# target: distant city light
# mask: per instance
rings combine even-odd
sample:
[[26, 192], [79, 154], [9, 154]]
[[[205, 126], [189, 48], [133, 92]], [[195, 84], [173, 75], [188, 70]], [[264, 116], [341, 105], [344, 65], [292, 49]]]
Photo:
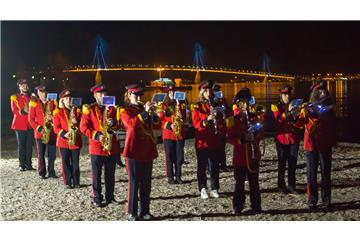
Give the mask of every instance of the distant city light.
[[17, 78], [16, 77], [15, 73], [14, 75], [12, 75], [13, 78]]
[[53, 82], [55, 79], [56, 78], [52, 78]]
[[43, 77], [43, 79], [46, 79], [46, 77]]
[[34, 76], [30, 77], [33, 79], [36, 77]]

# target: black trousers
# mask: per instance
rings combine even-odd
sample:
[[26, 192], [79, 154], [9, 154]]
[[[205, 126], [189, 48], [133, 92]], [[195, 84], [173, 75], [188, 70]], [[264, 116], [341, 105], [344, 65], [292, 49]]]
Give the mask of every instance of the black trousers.
[[151, 160], [147, 162], [140, 162], [136, 160], [128, 158], [127, 160], [128, 168], [128, 214], [133, 214], [131, 215], [137, 216], [138, 212], [138, 202], [140, 199], [140, 216], [142, 216], [150, 213], [149, 207], [150, 203], [151, 184], [152, 176], [152, 171], [153, 163]]
[[198, 187], [200, 192], [202, 188], [207, 188], [207, 180], [206, 171], [207, 165], [209, 166], [211, 185], [211, 189], [214, 190], [218, 190], [219, 188], [219, 161], [220, 149], [215, 150], [201, 149], [196, 149], [197, 161], [197, 173]]
[[226, 138], [224, 138], [222, 143], [221, 148], [219, 151], [219, 165], [220, 169], [225, 169], [227, 168], [226, 159]]
[[54, 140], [50, 140], [48, 144], [43, 144], [41, 140], [42, 139], [36, 139], [36, 144], [38, 156], [38, 170], [39, 176], [44, 176], [46, 175], [46, 171], [45, 154], [47, 148], [48, 158], [48, 176], [55, 176], [54, 164], [56, 157], [56, 141]]
[[251, 208], [254, 210], [261, 210], [261, 197], [259, 187], [259, 172], [255, 172], [255, 173], [249, 171], [246, 167], [234, 166], [235, 189], [233, 197], [233, 205], [234, 209], [242, 210], [244, 208], [245, 198], [245, 180], [248, 179], [250, 192], [250, 196]]
[[278, 142], [276, 144], [278, 156], [278, 187], [284, 187], [286, 186], [285, 179], [285, 174], [286, 162], [288, 166], [288, 186], [294, 189], [295, 189], [296, 185], [296, 170], [298, 154], [299, 147], [299, 143], [285, 145]]
[[80, 176], [79, 161], [80, 149], [76, 149], [72, 150], [65, 148], [59, 148], [60, 157], [62, 160], [62, 172], [64, 184], [65, 185], [71, 186], [80, 185]]
[[23, 130], [25, 131], [19, 130], [15, 130], [16, 137], [17, 139], [18, 147], [19, 167], [24, 168], [31, 169], [32, 167], [32, 149], [34, 137], [34, 133], [33, 130]]
[[177, 140], [179, 141], [174, 140], [164, 139], [163, 141], [165, 153], [166, 167], [166, 172], [168, 179], [173, 179], [174, 177], [174, 169], [175, 171], [175, 176], [178, 180], [181, 176], [181, 170], [182, 164], [184, 161], [184, 140]]
[[317, 174], [317, 170], [320, 161], [321, 177], [321, 195], [323, 203], [328, 204], [326, 203], [331, 203], [331, 171], [332, 153], [332, 149], [330, 148], [324, 151], [305, 151], [305, 157], [307, 165], [307, 199], [308, 203], [313, 204], [317, 204], [318, 198]]
[[99, 203], [103, 201], [101, 182], [102, 169], [104, 165], [105, 185], [105, 201], [111, 201], [114, 197], [115, 175], [116, 162], [114, 156], [107, 156], [91, 155], [92, 173], [92, 184], [93, 196], [94, 202]]

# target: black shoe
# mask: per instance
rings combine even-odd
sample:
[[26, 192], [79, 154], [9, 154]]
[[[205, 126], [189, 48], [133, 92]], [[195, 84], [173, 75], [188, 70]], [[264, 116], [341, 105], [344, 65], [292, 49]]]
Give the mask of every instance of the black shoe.
[[233, 213], [236, 215], [240, 215], [243, 210], [243, 208], [237, 208], [236, 206], [233, 210]]
[[262, 213], [262, 209], [260, 208], [255, 208], [251, 209], [250, 213], [253, 214], [258, 214]]
[[44, 176], [39, 176], [40, 179], [46, 179], [46, 177]]
[[317, 209], [317, 204], [315, 203], [309, 203], [307, 204], [310, 210], [313, 210]]
[[129, 222], [130, 221], [137, 221], [138, 219], [138, 217], [131, 214], [128, 214], [127, 218]]
[[26, 167], [26, 170], [30, 171], [34, 171], [36, 169], [31, 166], [30, 167]]
[[290, 194], [297, 194], [297, 193], [294, 187], [288, 186], [287, 188], [287, 192]]
[[58, 176], [54, 175], [49, 175], [48, 178], [54, 178], [54, 179], [58, 178]]
[[148, 214], [142, 215], [139, 217], [143, 220], [148, 221], [154, 220], [154, 216], [148, 213]]
[[111, 199], [113, 200], [106, 201], [106, 205], [112, 204], [116, 205], [120, 205], [120, 202], [115, 200], [116, 199]]
[[175, 181], [172, 179], [168, 179], [168, 183], [171, 185], [175, 184]]
[[181, 178], [177, 178], [176, 181], [177, 184], [183, 184], [183, 180]]
[[97, 208], [102, 208], [106, 206], [102, 203], [97, 202], [93, 202], [93, 206]]
[[286, 187], [282, 186], [278, 186], [278, 190], [280, 193], [287, 194], [289, 193]]
[[330, 201], [323, 201], [322, 204], [323, 207], [327, 209], [331, 209], [332, 207], [332, 205]]
[[68, 189], [72, 189], [72, 186], [70, 185], [66, 185], [65, 188]]
[[19, 167], [19, 171], [22, 172], [26, 171], [26, 168], [22, 167]]

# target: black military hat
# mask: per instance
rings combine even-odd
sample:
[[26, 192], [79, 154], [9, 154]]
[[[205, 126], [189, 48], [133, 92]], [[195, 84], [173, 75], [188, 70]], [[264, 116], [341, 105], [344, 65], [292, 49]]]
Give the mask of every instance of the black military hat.
[[64, 90], [61, 92], [60, 91], [59, 98], [61, 98], [67, 97], [71, 96], [71, 94], [70, 90], [66, 89]]
[[91, 92], [94, 93], [101, 92], [105, 92], [107, 91], [106, 86], [102, 83], [98, 83], [100, 84], [97, 84], [90, 89]]
[[293, 88], [292, 87], [288, 85], [285, 85], [279, 89], [279, 92], [283, 94], [290, 94]]
[[25, 79], [19, 79], [17, 82], [17, 86], [21, 85], [22, 84], [28, 84], [27, 80]]
[[162, 91], [165, 92], [174, 91], [175, 87], [175, 83], [171, 81], [172, 82], [169, 82], [163, 85], [162, 87]]
[[221, 87], [219, 84], [214, 84], [213, 89], [215, 91], [220, 91]]
[[214, 83], [211, 81], [205, 80], [201, 82], [200, 81], [199, 88], [200, 89], [208, 89], [213, 87]]
[[319, 80], [317, 81], [313, 84], [312, 85], [310, 88], [311, 92], [312, 91], [316, 89], [321, 89], [326, 90], [327, 88], [327, 86], [326, 81], [322, 80]]
[[133, 84], [125, 86], [125, 90], [126, 88], [127, 92], [132, 93], [136, 95], [140, 95], [139, 96], [144, 94], [143, 91], [144, 93], [144, 89], [141, 85], [137, 84]]
[[246, 99], [246, 100], [250, 101], [251, 97], [250, 89], [246, 87], [242, 88], [241, 88], [235, 96], [233, 100], [233, 103], [235, 103], [242, 99]]
[[40, 86], [36, 86], [35, 89], [35, 90], [40, 91], [46, 91], [46, 87], [42, 85], [38, 85]]

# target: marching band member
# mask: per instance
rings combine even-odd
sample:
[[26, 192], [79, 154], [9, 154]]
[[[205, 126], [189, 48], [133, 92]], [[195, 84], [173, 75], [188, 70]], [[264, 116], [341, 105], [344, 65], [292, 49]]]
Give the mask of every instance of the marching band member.
[[[304, 141], [304, 145], [305, 157], [307, 165], [307, 202], [310, 209], [317, 208], [318, 195], [317, 172], [318, 166], [320, 162], [321, 176], [321, 191], [322, 205], [325, 207], [331, 207], [331, 174], [332, 148], [336, 143], [336, 120], [333, 108], [333, 102], [327, 89], [325, 81], [322, 80], [315, 83], [311, 86], [311, 91], [309, 103], [313, 105], [312, 107], [304, 107], [300, 112], [297, 126], [305, 126]], [[325, 111], [321, 109], [330, 109]]]
[[[226, 161], [226, 128], [223, 128], [221, 135], [223, 138], [221, 142], [221, 149], [219, 152], [219, 169], [223, 171], [223, 172], [227, 172], [228, 171]], [[225, 110], [226, 117], [230, 116], [232, 113], [232, 112], [229, 106], [224, 97], [220, 97], [222, 98], [215, 98], [214, 101], [217, 106], [224, 106]], [[221, 91], [221, 87], [219, 84], [215, 84], [213, 88], [214, 92], [215, 93]]]
[[34, 135], [33, 130], [28, 122], [29, 103], [30, 99], [29, 93], [29, 87], [26, 79], [20, 79], [17, 83], [20, 92], [16, 94], [11, 95], [11, 109], [13, 113], [13, 119], [11, 127], [15, 132], [17, 140], [18, 146], [19, 167], [20, 171], [30, 170], [34, 170], [32, 166], [32, 148]]
[[116, 136], [111, 130], [116, 127], [116, 110], [112, 105], [108, 108], [102, 105], [102, 100], [105, 95], [106, 97], [107, 90], [104, 84], [97, 84], [90, 89], [96, 101], [95, 103], [88, 105], [83, 105], [83, 108], [80, 123], [80, 130], [89, 140], [89, 151], [91, 159], [92, 169], [92, 181], [93, 201], [94, 207], [104, 207], [101, 185], [101, 179], [102, 169], [104, 165], [105, 185], [105, 197], [106, 205], [111, 204], [119, 204], [119, 202], [115, 200], [114, 195], [116, 157], [119, 153], [119, 146], [117, 143]]
[[208, 81], [202, 81], [199, 85], [199, 102], [195, 104], [192, 104], [192, 120], [195, 130], [195, 144], [197, 159], [197, 172], [198, 186], [201, 198], [206, 199], [209, 197], [207, 191], [207, 183], [206, 168], [209, 162], [210, 177], [211, 181], [211, 196], [215, 198], [219, 198], [219, 162], [222, 140], [221, 131], [225, 126], [224, 121], [220, 113], [215, 108], [213, 102], [213, 83]]
[[[164, 87], [163, 91], [167, 93], [166, 100], [162, 103], [163, 110], [160, 114], [160, 119], [162, 123], [162, 135], [164, 147], [165, 154], [166, 172], [168, 179], [168, 184], [176, 184], [174, 183], [182, 184], [183, 182], [181, 178], [181, 168], [184, 161], [185, 128], [183, 122], [186, 117], [186, 108], [184, 103], [182, 102], [177, 103], [174, 97], [174, 85], [169, 85], [171, 86]], [[174, 179], [174, 166], [175, 168], [175, 182]]]
[[261, 155], [258, 142], [262, 137], [261, 130], [253, 131], [249, 130], [251, 126], [250, 125], [256, 126], [255, 124], [262, 118], [251, 112], [249, 107], [249, 103], [251, 96], [249, 88], [241, 88], [234, 98], [234, 102], [237, 106], [237, 113], [234, 112], [234, 116], [233, 120], [229, 119], [227, 122], [228, 133], [228, 142], [233, 145], [233, 164], [235, 183], [235, 189], [233, 199], [233, 208], [235, 214], [240, 214], [244, 208], [245, 198], [245, 190], [244, 188], [245, 180], [248, 179], [249, 185], [251, 206], [253, 213], [257, 213], [261, 212], [261, 197], [259, 187], [259, 163]]
[[48, 154], [48, 177], [57, 178], [54, 168], [54, 164], [56, 157], [56, 136], [53, 130], [53, 118], [52, 113], [55, 109], [57, 104], [56, 100], [47, 100], [47, 92], [45, 86], [40, 85], [36, 87], [38, 98], [33, 97], [30, 101], [28, 120], [31, 126], [34, 130], [34, 137], [35, 137], [38, 156], [38, 173], [41, 179], [46, 179], [46, 172], [45, 153], [47, 148]]
[[56, 146], [59, 148], [60, 157], [62, 160], [62, 172], [64, 184], [66, 188], [80, 188], [80, 180], [79, 157], [80, 151], [82, 144], [82, 140], [79, 129], [79, 125], [81, 114], [81, 110], [77, 107], [72, 107], [70, 102], [71, 92], [65, 88], [59, 95], [59, 108], [55, 109], [53, 113], [54, 119], [54, 131], [57, 135], [57, 142]]
[[[275, 124], [276, 130], [275, 139], [278, 157], [278, 188], [280, 192], [287, 193], [295, 193], [296, 187], [296, 170], [298, 154], [300, 140], [296, 133], [296, 129], [292, 122], [287, 118], [285, 113], [288, 111], [291, 98], [291, 94], [292, 86], [285, 86], [280, 89], [280, 102], [277, 104], [272, 104], [271, 109], [274, 115], [275, 119]], [[285, 179], [284, 177], [285, 173], [286, 163], [288, 164], [288, 186], [286, 187]]]
[[[126, 92], [124, 98], [124, 100], [126, 107], [118, 109], [118, 120], [121, 120], [126, 130], [126, 137], [123, 155], [126, 159], [128, 178], [128, 221], [134, 221], [139, 219], [149, 220], [154, 219], [149, 210], [151, 187], [153, 161], [158, 155], [156, 145], [156, 138], [152, 130], [154, 128], [161, 128], [161, 123], [157, 116], [153, 111], [153, 103], [148, 102], [144, 105], [140, 101], [140, 99], [143, 94], [143, 88], [136, 84], [126, 86]], [[138, 217], [138, 201], [140, 201], [140, 207], [139, 211], [140, 215]]]

